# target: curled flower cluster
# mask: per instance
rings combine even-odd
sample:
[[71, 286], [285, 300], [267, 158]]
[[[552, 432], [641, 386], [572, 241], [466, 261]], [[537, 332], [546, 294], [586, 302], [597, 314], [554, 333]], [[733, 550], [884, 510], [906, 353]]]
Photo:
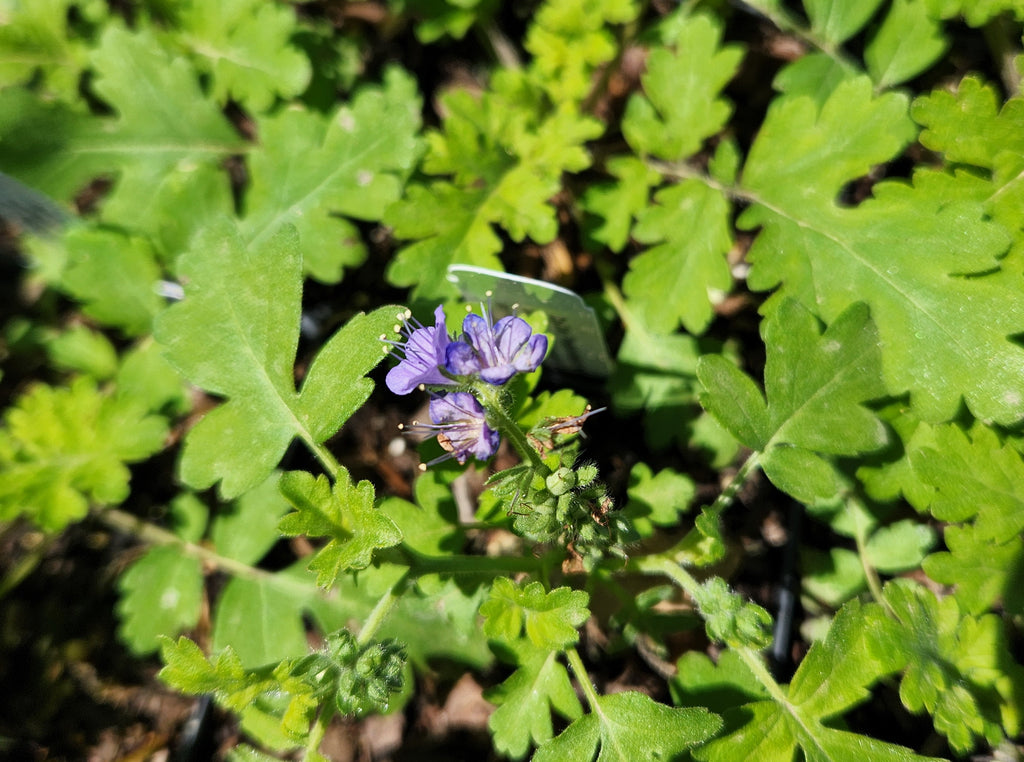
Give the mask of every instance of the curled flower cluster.
[[382, 338], [390, 346], [386, 351], [399, 359], [399, 363], [387, 373], [386, 384], [393, 393], [405, 395], [417, 388], [429, 388], [434, 396], [430, 405], [431, 425], [414, 422], [413, 429], [435, 434], [446, 453], [445, 458], [454, 458], [461, 464], [471, 455], [480, 460], [486, 460], [496, 452], [500, 439], [499, 434], [488, 425], [486, 410], [471, 392], [458, 390], [472, 387], [478, 380], [494, 386], [503, 385], [518, 373], [530, 372], [539, 366], [547, 352], [548, 340], [543, 334], [534, 334], [527, 321], [515, 316], [504, 317], [494, 323], [489, 309], [483, 308], [483, 316], [469, 313], [464, 320], [461, 335], [453, 336], [448, 334], [443, 306], [437, 306], [434, 326], [424, 326], [412, 320], [410, 311], [399, 316], [403, 324], [394, 328], [403, 338], [395, 342]]

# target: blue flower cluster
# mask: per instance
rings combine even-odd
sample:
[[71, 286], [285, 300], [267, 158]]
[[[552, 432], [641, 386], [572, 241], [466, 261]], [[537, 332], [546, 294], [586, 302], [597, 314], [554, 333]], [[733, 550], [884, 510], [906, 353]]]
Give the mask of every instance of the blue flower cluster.
[[542, 334], [534, 334], [526, 321], [514, 315], [493, 322], [489, 309], [483, 309], [483, 316], [469, 313], [464, 320], [460, 337], [448, 335], [443, 305], [435, 309], [435, 325], [427, 326], [411, 322], [411, 312], [403, 316], [404, 325], [395, 328], [404, 339], [392, 343], [391, 353], [398, 357], [399, 363], [387, 373], [386, 384], [393, 393], [405, 395], [417, 388], [430, 387], [434, 395], [430, 405], [431, 425], [413, 424], [421, 429], [437, 434], [438, 440], [447, 453], [461, 464], [471, 455], [482, 461], [491, 457], [497, 449], [500, 439], [499, 434], [488, 426], [486, 410], [472, 393], [454, 389], [470, 386], [477, 379], [496, 386], [503, 385], [517, 373], [532, 371], [538, 367], [547, 353], [548, 339]]

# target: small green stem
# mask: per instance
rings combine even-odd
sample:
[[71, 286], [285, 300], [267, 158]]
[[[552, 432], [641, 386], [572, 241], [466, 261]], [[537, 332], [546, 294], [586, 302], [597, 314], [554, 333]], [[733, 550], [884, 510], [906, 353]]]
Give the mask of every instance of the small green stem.
[[721, 513], [725, 508], [729, 507], [753, 471], [759, 467], [759, 451], [753, 451], [740, 467], [725, 488], [718, 496], [709, 508], [710, 511]]
[[591, 712], [599, 712], [599, 707], [598, 703], [599, 697], [580, 656], [575, 647], [570, 647], [565, 653], [568, 661], [579, 684], [590, 708]]
[[170, 531], [118, 509], [111, 508], [94, 511], [93, 516], [113, 529], [133, 535], [145, 543], [152, 545], [176, 545], [183, 554], [213, 565], [220, 570], [235, 576], [251, 579], [269, 579], [275, 576], [271, 573], [218, 554], [210, 549], [182, 539]]
[[340, 463], [326, 447], [310, 438], [303, 436], [302, 440], [307, 447], [320, 463], [333, 483], [337, 480], [340, 473], [341, 473], [342, 467]]
[[762, 4], [756, 0], [750, 0], [749, 5], [767, 18], [780, 30], [798, 38], [810, 46], [816, 48], [830, 57], [843, 66], [849, 68], [854, 66], [850, 58], [835, 44], [821, 37], [813, 30], [806, 27], [791, 14], [780, 5], [773, 4]]
[[328, 700], [321, 705], [321, 710], [307, 738], [305, 749], [304, 758], [309, 756], [312, 753], [317, 753], [325, 735], [327, 729], [336, 712], [336, 706], [333, 700]]
[[407, 570], [378, 601], [362, 625], [357, 641], [360, 646], [368, 645], [381, 625], [397, 604], [408, 587], [411, 577], [411, 570]]
[[789, 705], [788, 699], [781, 687], [771, 674], [767, 667], [761, 654], [749, 648], [741, 647], [730, 649], [736, 653], [747, 666], [756, 678], [766, 689], [774, 700], [784, 707]]
[[387, 550], [381, 554], [381, 560], [392, 560], [397, 563], [407, 565], [413, 578], [431, 574], [451, 575], [464, 574], [514, 574], [522, 572], [540, 573], [551, 563], [557, 563], [557, 551], [541, 557], [525, 556], [470, 556], [464, 555], [442, 556], [428, 556], [417, 551], [403, 543], [397, 550], [400, 558], [391, 558]]
[[693, 598], [697, 598], [700, 583], [680, 565], [671, 559], [671, 553], [666, 553], [632, 559], [628, 565], [631, 570], [646, 574], [661, 574], [668, 577]]

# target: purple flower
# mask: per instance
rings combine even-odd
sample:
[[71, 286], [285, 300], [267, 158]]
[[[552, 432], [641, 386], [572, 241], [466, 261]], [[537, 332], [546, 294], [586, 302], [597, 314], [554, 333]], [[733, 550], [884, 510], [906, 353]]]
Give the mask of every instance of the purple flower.
[[473, 314], [466, 315], [463, 325], [463, 335], [460, 340], [447, 345], [445, 365], [449, 372], [459, 376], [476, 375], [494, 385], [502, 385], [518, 372], [528, 372], [537, 368], [547, 352], [548, 340], [544, 334], [531, 335], [533, 331], [526, 321], [518, 317], [505, 317], [492, 324], [489, 309], [483, 317]]
[[436, 434], [439, 443], [447, 454], [427, 464], [431, 465], [453, 457], [462, 465], [470, 454], [479, 460], [486, 460], [495, 453], [500, 442], [500, 434], [487, 425], [484, 409], [472, 394], [465, 392], [454, 392], [443, 396], [436, 396], [431, 400], [429, 409], [432, 424], [424, 424], [414, 421], [409, 431]]
[[395, 347], [390, 351], [400, 359], [399, 364], [390, 370], [386, 377], [386, 385], [394, 394], [405, 395], [422, 384], [431, 385], [451, 385], [451, 380], [442, 374], [440, 369], [446, 364], [446, 352], [450, 339], [447, 333], [443, 306], [438, 306], [435, 311], [435, 326], [426, 327], [416, 323], [410, 325], [409, 318], [411, 313], [405, 312], [403, 327], [395, 329], [403, 335], [405, 341], [389, 342]]

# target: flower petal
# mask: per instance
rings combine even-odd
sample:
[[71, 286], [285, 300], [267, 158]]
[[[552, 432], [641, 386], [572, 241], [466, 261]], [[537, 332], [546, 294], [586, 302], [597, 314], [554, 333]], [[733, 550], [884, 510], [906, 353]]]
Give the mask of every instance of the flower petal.
[[529, 339], [533, 330], [526, 321], [518, 317], [511, 316], [500, 319], [494, 326], [495, 343], [498, 355], [506, 361], [510, 361]]
[[529, 372], [535, 370], [542, 362], [547, 352], [548, 346], [548, 337], [540, 333], [531, 337], [512, 359], [512, 364], [516, 371], [523, 372]]
[[460, 341], [447, 344], [445, 359], [445, 366], [452, 374], [460, 376], [474, 374], [480, 371], [480, 360], [472, 346]]

